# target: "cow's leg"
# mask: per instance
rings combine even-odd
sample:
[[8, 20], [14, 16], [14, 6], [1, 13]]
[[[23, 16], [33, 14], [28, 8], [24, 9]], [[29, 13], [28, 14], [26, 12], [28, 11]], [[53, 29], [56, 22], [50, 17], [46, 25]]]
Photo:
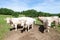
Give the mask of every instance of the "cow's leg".
[[43, 31], [45, 32], [49, 32], [49, 29], [47, 28]]
[[24, 29], [25, 27], [24, 23], [23, 22], [21, 25]]
[[44, 31], [45, 34], [46, 30], [46, 28]]
[[48, 22], [47, 28], [47, 32], [49, 32], [51, 26], [51, 22]]
[[27, 28], [26, 31], [28, 31], [28, 26], [26, 25], [23, 27]]
[[28, 31], [29, 33], [29, 28], [30, 26], [28, 24]]
[[47, 32], [49, 32], [50, 27], [47, 27]]
[[24, 24], [23, 26], [23, 30], [25, 28]]
[[44, 25], [44, 32], [46, 32], [46, 27], [45, 23], [43, 23]]
[[17, 31], [17, 24], [15, 24], [15, 31]]
[[32, 24], [32, 28], [33, 30], [33, 25], [35, 24]]
[[47, 32], [47, 28], [45, 28], [44, 31], [44, 33]]
[[58, 24], [58, 22], [55, 22], [55, 28], [57, 28]]
[[49, 32], [50, 28], [50, 26], [44, 27], [47, 28], [43, 31], [45, 32]]
[[44, 32], [48, 31], [47, 30], [47, 28], [45, 24], [44, 26]]

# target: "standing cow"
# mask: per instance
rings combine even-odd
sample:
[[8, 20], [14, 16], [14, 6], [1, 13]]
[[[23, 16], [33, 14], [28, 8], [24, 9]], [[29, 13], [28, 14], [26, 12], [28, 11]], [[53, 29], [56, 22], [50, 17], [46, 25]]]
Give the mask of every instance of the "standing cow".
[[33, 29], [33, 25], [35, 21], [35, 19], [30, 17], [20, 17], [18, 18], [6, 18], [7, 23], [10, 24], [10, 25], [15, 27], [15, 31], [17, 31], [17, 26], [19, 23], [22, 27], [23, 25], [23, 29], [24, 28], [28, 27], [28, 32], [29, 30], [29, 28], [31, 24]]
[[20, 21], [24, 21], [20, 19], [22, 18], [6, 18], [7, 23], [14, 27], [15, 27], [15, 31], [17, 31], [17, 25], [23, 23]]
[[58, 23], [58, 16], [55, 16], [51, 17], [39, 17], [38, 16], [39, 20], [43, 21], [44, 27], [47, 29], [48, 33], [51, 26], [51, 23], [55, 21], [55, 24], [57, 27]]

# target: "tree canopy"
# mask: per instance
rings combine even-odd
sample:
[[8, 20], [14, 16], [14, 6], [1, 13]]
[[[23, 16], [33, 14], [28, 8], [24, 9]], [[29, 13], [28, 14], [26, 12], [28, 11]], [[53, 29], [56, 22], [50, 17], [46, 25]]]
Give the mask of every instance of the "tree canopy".
[[0, 8], [0, 14], [7, 15], [11, 15], [17, 17], [22, 14], [23, 15], [30, 17], [34, 17], [43, 16], [59, 16], [60, 18], [60, 13], [56, 14], [55, 14], [44, 12], [39, 11], [39, 12], [33, 9], [24, 11], [18, 12], [12, 10], [7, 8]]

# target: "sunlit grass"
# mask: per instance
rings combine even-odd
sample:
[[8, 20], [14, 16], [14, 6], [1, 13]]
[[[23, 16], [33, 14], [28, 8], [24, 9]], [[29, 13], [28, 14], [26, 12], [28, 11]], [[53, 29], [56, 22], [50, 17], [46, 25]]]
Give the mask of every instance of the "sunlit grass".
[[36, 21], [36, 24], [39, 24], [37, 25], [42, 24], [40, 20], [39, 21], [37, 17], [35, 17]]
[[6, 17], [12, 17], [9, 15], [0, 15], [0, 40], [3, 40], [3, 38], [5, 34], [5, 33], [9, 31], [9, 25], [5, 23], [7, 22], [4, 20]]

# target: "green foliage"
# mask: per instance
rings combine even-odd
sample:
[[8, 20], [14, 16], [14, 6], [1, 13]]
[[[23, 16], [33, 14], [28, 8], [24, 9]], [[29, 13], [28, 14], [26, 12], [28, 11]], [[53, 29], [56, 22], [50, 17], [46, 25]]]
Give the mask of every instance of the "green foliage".
[[52, 22], [51, 27], [54, 27], [55, 26], [55, 22]]
[[37, 12], [37, 11], [33, 9], [31, 10], [22, 11], [21, 14], [22, 14], [29, 17], [33, 17], [44, 16], [51, 16], [51, 14], [43, 12], [39, 11], [41, 12]]
[[60, 18], [60, 13], [58, 14], [57, 14]]
[[17, 12], [13, 13], [12, 14], [13, 17], [18, 17], [19, 15], [19, 13]]
[[14, 11], [10, 9], [4, 8], [0, 8], [0, 14], [7, 15], [12, 15], [10, 14], [14, 13]]
[[31, 17], [36, 17], [37, 15], [36, 16], [37, 12], [38, 11], [31, 9], [33, 10], [22, 11], [21, 13], [26, 16]]
[[10, 26], [6, 23], [6, 20], [3, 20], [7, 17], [11, 17], [11, 15], [0, 15], [0, 40], [4, 40], [3, 39], [5, 35], [9, 30]]
[[[10, 9], [4, 8], [0, 8], [0, 14], [7, 15], [13, 15], [14, 17], [18, 17], [20, 14], [23, 15], [30, 17], [34, 17], [43, 16], [59, 16], [60, 18], [60, 13], [56, 14], [52, 14], [45, 12], [43, 12], [39, 11], [39, 12], [33, 9], [20, 12], [16, 12]], [[18, 14], [19, 14], [19, 15], [18, 16]]]
[[38, 25], [42, 24], [40, 20], [36, 17], [36, 19], [35, 17], [36, 21], [35, 24], [39, 24]]
[[19, 17], [25, 17], [25, 15], [21, 14], [20, 13]]

